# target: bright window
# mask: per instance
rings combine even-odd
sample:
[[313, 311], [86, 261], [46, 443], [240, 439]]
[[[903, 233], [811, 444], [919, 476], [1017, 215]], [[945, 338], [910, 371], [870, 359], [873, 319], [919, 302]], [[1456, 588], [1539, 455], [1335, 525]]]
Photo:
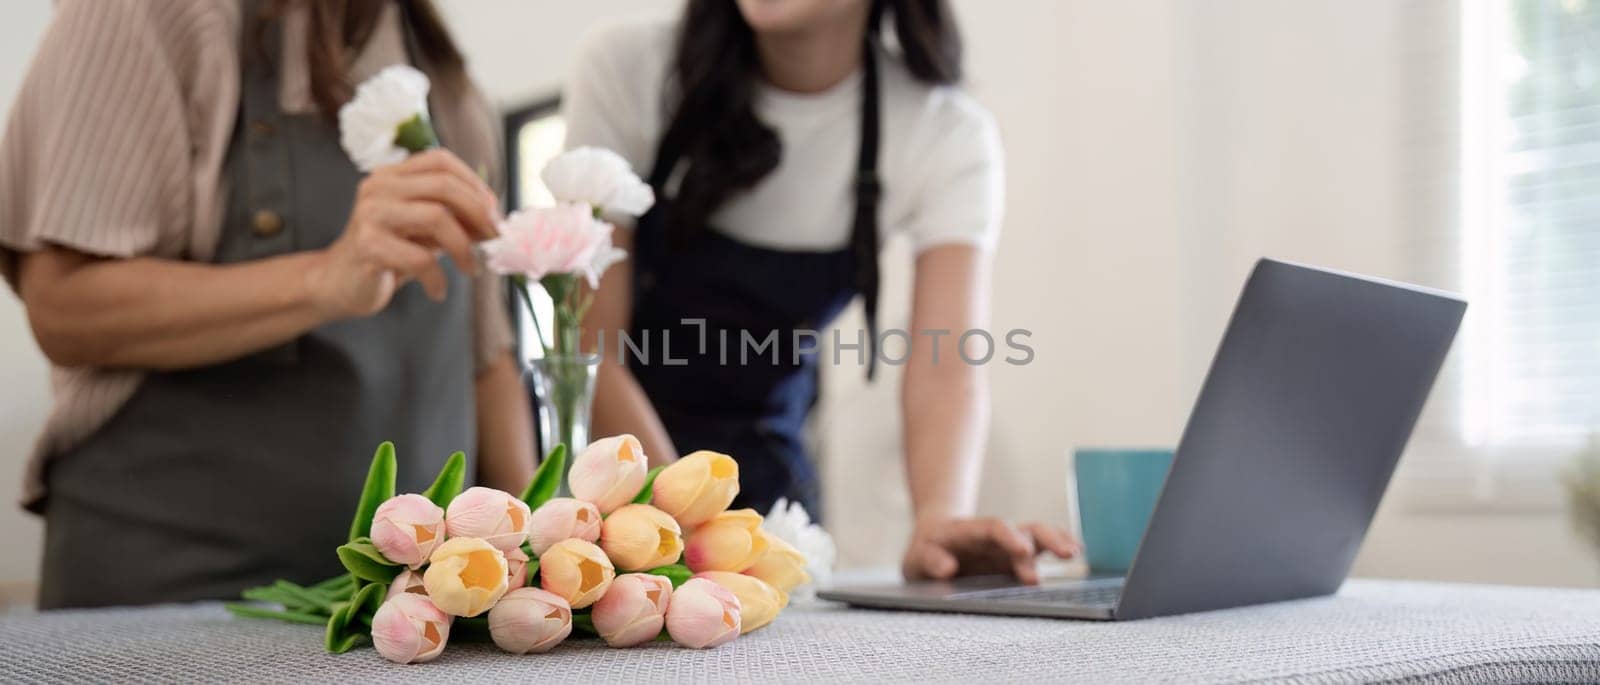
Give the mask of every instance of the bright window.
[[1460, 432], [1470, 446], [1489, 450], [1566, 450], [1600, 428], [1600, 0], [1466, 0], [1462, 2], [1461, 217], [1460, 267], [1471, 308], [1461, 340]]

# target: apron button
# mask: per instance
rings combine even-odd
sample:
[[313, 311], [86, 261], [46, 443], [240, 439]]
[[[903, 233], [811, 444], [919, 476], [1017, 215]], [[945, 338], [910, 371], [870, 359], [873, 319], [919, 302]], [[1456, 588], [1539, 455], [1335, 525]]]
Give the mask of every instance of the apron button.
[[281, 232], [284, 225], [282, 217], [274, 211], [264, 209], [256, 211], [252, 218], [252, 232], [259, 237], [271, 237]]

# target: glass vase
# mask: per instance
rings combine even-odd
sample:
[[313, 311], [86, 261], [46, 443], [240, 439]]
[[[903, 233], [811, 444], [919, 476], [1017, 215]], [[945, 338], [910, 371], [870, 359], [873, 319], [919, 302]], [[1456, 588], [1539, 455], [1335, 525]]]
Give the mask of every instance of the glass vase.
[[[531, 382], [538, 404], [539, 438], [540, 457], [547, 455], [558, 444], [565, 444], [569, 450], [565, 469], [569, 471], [577, 455], [589, 443], [592, 403], [599, 360], [598, 356], [553, 355], [532, 360], [525, 372]], [[565, 471], [561, 477], [559, 493], [563, 496], [570, 496]]]

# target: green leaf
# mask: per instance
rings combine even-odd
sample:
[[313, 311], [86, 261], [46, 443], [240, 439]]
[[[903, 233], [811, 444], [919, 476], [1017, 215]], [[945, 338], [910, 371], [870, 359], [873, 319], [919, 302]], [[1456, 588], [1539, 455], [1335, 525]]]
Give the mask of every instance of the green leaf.
[[365, 627], [371, 620], [362, 620], [362, 617], [368, 617], [377, 610], [387, 592], [387, 585], [380, 583], [371, 583], [357, 589], [349, 601], [336, 603], [332, 614], [325, 623], [325, 648], [332, 653], [342, 653], [348, 651], [370, 635], [370, 628]]
[[598, 632], [594, 626], [592, 616], [586, 613], [580, 614], [575, 613], [572, 617], [572, 627], [591, 636], [597, 636]]
[[648, 504], [651, 500], [652, 496], [653, 482], [659, 474], [667, 466], [657, 466], [649, 471], [640, 491], [632, 501], [637, 504]]
[[371, 582], [386, 583], [390, 582], [403, 570], [402, 566], [388, 560], [373, 546], [370, 540], [363, 537], [341, 546], [335, 550], [341, 562], [350, 573], [358, 579]]
[[663, 576], [669, 579], [675, 589], [692, 577], [693, 573], [687, 566], [680, 564], [674, 564], [650, 569], [645, 573], [656, 575]]
[[371, 464], [365, 484], [359, 500], [348, 538], [352, 541], [369, 535], [373, 517], [378, 506], [395, 495], [396, 463], [394, 443], [385, 441], [378, 447]]
[[522, 501], [528, 505], [531, 510], [535, 510], [552, 498], [559, 487], [560, 481], [564, 474], [567, 457], [567, 447], [559, 442], [550, 452], [541, 463], [533, 478], [521, 496]]
[[309, 607], [314, 613], [327, 614], [331, 612], [332, 600], [286, 580], [278, 580], [273, 585], [273, 589], [288, 598], [292, 598], [296, 603]]
[[432, 485], [422, 494], [441, 508], [447, 507], [451, 500], [461, 492], [464, 486], [465, 470], [465, 452], [457, 451], [449, 457]]
[[242, 603], [225, 603], [224, 608], [231, 613], [237, 616], [249, 618], [262, 618], [280, 620], [288, 622], [318, 625], [324, 625], [327, 620], [326, 617], [299, 612], [283, 610], [275, 610]]
[[538, 586], [538, 575], [540, 567], [540, 561], [536, 558], [527, 563], [527, 586]]
[[317, 592], [326, 594], [336, 592], [341, 595], [348, 594], [349, 589], [353, 587], [354, 582], [354, 578], [347, 573], [343, 573], [334, 576], [310, 586], [308, 589]]

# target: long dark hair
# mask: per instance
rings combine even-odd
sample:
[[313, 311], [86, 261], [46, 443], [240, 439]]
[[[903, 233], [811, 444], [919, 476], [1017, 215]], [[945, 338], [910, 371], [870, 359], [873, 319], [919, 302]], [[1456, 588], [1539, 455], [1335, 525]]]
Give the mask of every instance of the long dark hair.
[[[749, 189], [777, 167], [783, 154], [778, 134], [757, 118], [752, 105], [761, 71], [753, 32], [733, 0], [689, 0], [680, 26], [673, 69], [674, 82], [671, 124], [666, 128], [680, 154], [679, 163], [688, 163], [671, 209], [671, 220], [680, 239], [705, 225], [707, 217], [735, 193]], [[954, 84], [961, 79], [962, 44], [947, 0], [872, 0], [867, 37], [875, 44], [886, 13], [893, 24], [901, 59], [914, 78], [930, 85]]]
[[349, 100], [355, 90], [349, 76], [350, 64], [372, 35], [386, 5], [395, 1], [416, 42], [421, 58], [429, 67], [434, 86], [448, 93], [455, 93], [467, 83], [463, 58], [433, 3], [428, 0], [272, 0], [263, 4], [259, 23], [264, 29], [264, 22], [278, 20], [297, 3], [305, 3], [309, 13], [306, 46], [311, 95], [319, 111], [330, 120], [336, 119], [339, 108]]

